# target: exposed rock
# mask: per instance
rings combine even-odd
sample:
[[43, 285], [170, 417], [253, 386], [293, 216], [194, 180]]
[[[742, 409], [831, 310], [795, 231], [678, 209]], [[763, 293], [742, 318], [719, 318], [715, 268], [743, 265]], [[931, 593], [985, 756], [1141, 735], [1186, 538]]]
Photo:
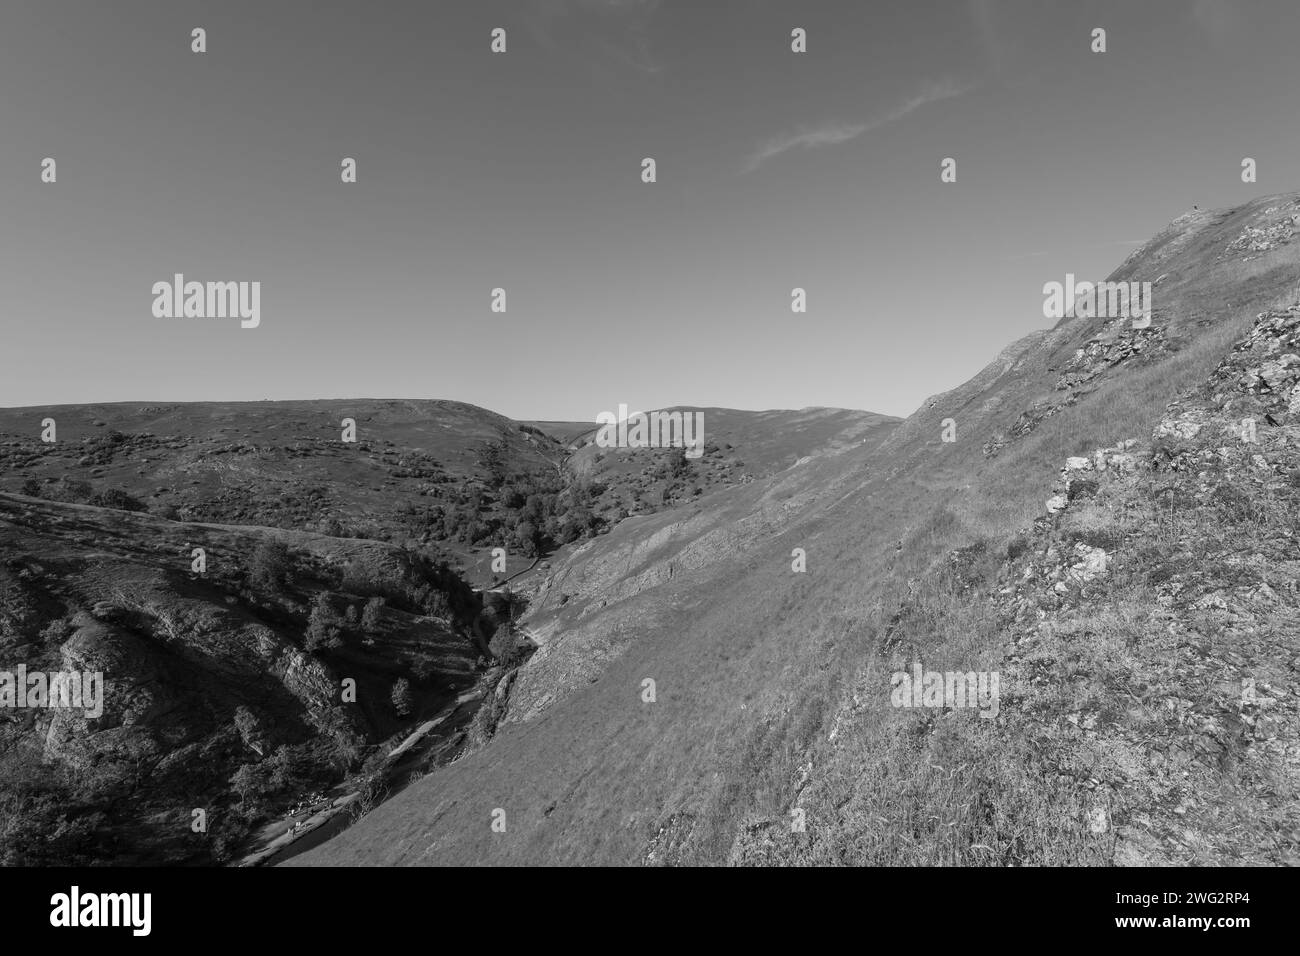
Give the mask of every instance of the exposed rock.
[[[1172, 404], [1152, 433], [1157, 443], [1150, 461], [1129, 440], [1093, 455], [1090, 470], [1071, 458], [1062, 471], [1062, 482], [1104, 479], [1094, 510], [1121, 500], [1144, 508], [1146, 519], [1128, 527], [1118, 553], [1068, 537], [1076, 533], [1067, 516], [1035, 524], [1035, 539], [1002, 578], [1012, 584], [993, 598], [1012, 632], [1004, 685], [1030, 687], [1022, 719], [1040, 725], [1035, 737], [1057, 764], [1101, 767], [1087, 789], [1112, 809], [1089, 818], [1092, 833], [1114, 833], [1113, 861], [1133, 865], [1296, 864], [1300, 856], [1291, 794], [1300, 782], [1300, 766], [1289, 752], [1300, 733], [1300, 690], [1295, 663], [1300, 659], [1300, 597], [1291, 586], [1300, 572], [1300, 552], [1286, 515], [1295, 513], [1300, 486], [1277, 475], [1300, 474], [1300, 427], [1268, 425], [1264, 415], [1282, 416], [1300, 370], [1300, 363], [1281, 360], [1300, 332], [1300, 309], [1265, 314], [1202, 388]], [[1078, 694], [1114, 694], [1113, 709], [1053, 713], [1048, 700], [1074, 683]], [[1124, 652], [1104, 641], [1131, 615], [1147, 615], [1139, 641]], [[1259, 415], [1258, 442], [1242, 441], [1241, 409]], [[1140, 476], [1149, 467], [1171, 473], [1160, 489], [1150, 489]], [[1131, 597], [1135, 586], [1157, 595], [1148, 609]], [[1225, 433], [1239, 438], [1225, 447], [1216, 440]], [[1071, 736], [1060, 736], [1062, 718]]]
[[1164, 326], [1151, 326], [1143, 329], [1123, 328], [1122, 324], [1130, 320], [1120, 320], [1111, 325], [1106, 331], [1079, 349], [1063, 369], [1065, 373], [1055, 386], [1059, 390], [1078, 390], [1081, 386], [1091, 383], [1105, 372], [1144, 353], [1155, 353], [1163, 348], [1166, 334]]

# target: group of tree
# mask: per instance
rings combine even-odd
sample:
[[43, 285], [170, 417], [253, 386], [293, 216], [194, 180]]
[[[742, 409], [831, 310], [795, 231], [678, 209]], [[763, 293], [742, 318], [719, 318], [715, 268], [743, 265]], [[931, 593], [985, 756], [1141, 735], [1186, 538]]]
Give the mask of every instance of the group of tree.
[[147, 510], [147, 506], [137, 498], [118, 488], [109, 488], [97, 491], [89, 483], [66, 477], [54, 482], [42, 483], [33, 478], [26, 478], [19, 488], [22, 494], [58, 502], [89, 505], [123, 511], [139, 512]]

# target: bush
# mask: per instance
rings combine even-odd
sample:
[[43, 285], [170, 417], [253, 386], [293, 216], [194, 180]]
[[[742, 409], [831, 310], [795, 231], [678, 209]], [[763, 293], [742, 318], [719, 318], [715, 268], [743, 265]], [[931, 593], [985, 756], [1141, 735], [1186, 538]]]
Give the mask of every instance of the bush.
[[333, 741], [333, 750], [331, 761], [338, 771], [344, 773], [350, 772], [357, 765], [364, 753], [364, 740], [348, 726], [339, 726], [332, 731]]
[[487, 473], [489, 486], [493, 488], [500, 488], [507, 480], [509, 473], [508, 462], [509, 446], [507, 437], [503, 433], [498, 440], [486, 443], [479, 454], [478, 465]]
[[414, 699], [409, 680], [400, 677], [394, 684], [391, 691], [391, 701], [395, 711], [399, 716], [404, 717], [408, 716], [414, 706]]
[[489, 643], [489, 650], [501, 665], [508, 667], [519, 664], [523, 656], [524, 647], [513, 625], [507, 623], [499, 626], [494, 633]]
[[271, 788], [276, 791], [282, 791], [296, 786], [299, 781], [299, 762], [295, 753], [286, 745], [280, 745], [268, 763], [269, 771], [269, 783]]
[[125, 511], [138, 512], [146, 510], [146, 506], [141, 502], [120, 489], [108, 489], [90, 496], [88, 501], [89, 505]]
[[283, 588], [287, 583], [291, 562], [289, 551], [286, 545], [277, 541], [261, 542], [254, 551], [250, 566], [250, 576], [254, 585], [276, 592]]
[[540, 535], [538, 529], [532, 522], [525, 520], [517, 525], [514, 532], [516, 543], [526, 557], [536, 557], [539, 552]]
[[262, 728], [260, 722], [256, 716], [248, 707], [240, 705], [235, 712], [234, 723], [236, 729], [245, 745], [251, 745], [258, 742], [262, 734]]
[[343, 645], [340, 629], [337, 625], [338, 619], [329, 602], [328, 595], [323, 592], [318, 594], [309, 617], [304, 643], [308, 652], [314, 652], [321, 648], [333, 649]]
[[1067, 493], [1068, 500], [1072, 502], [1079, 499], [1093, 496], [1097, 493], [1099, 486], [1098, 481], [1091, 479], [1080, 479], [1076, 478], [1071, 480]]
[[231, 862], [248, 837], [252, 827], [246, 821], [234, 814], [224, 814], [214, 827], [211, 853], [214, 863], [223, 864]]
[[362, 628], [369, 632], [378, 630], [381, 621], [382, 611], [385, 605], [385, 599], [381, 596], [375, 596], [368, 599], [364, 606], [361, 619]]

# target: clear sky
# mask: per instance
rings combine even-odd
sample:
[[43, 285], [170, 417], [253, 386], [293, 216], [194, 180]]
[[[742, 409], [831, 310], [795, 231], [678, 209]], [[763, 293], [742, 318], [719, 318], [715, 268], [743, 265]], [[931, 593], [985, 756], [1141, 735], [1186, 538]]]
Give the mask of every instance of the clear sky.
[[[599, 411], [685, 404], [747, 408], [843, 406], [901, 415], [972, 375], [1013, 339], [1042, 326], [1043, 282], [1102, 277], [1179, 212], [1300, 188], [1300, 2], [1197, 0], [1050, 3], [1039, 0], [770, 0], [427, 0], [423, 2], [3, 2], [0, 17], [0, 406], [84, 402], [366, 397], [453, 398], [519, 418], [592, 420]], [[154, 318], [152, 286], [178, 272], [195, 281], [261, 281], [261, 327], [241, 330], [237, 320]], [[1258, 160], [1258, 184], [1240, 182], [1242, 157]], [[793, 287], [807, 289], [808, 314], [790, 313]], [[341, 158], [357, 159], [358, 182], [340, 182]], [[507, 53], [489, 52], [492, 28], [507, 29]], [[806, 28], [808, 53], [790, 52], [792, 28]], [[508, 312], [490, 312], [490, 290], [506, 288]], [[1107, 53], [1090, 52], [1092, 28], [1107, 29]], [[658, 182], [641, 183], [641, 159], [656, 158]], [[957, 182], [940, 183], [942, 158], [957, 159]], [[207, 53], [190, 52], [193, 27], [207, 29]], [[57, 160], [57, 183], [41, 183], [43, 158]]]

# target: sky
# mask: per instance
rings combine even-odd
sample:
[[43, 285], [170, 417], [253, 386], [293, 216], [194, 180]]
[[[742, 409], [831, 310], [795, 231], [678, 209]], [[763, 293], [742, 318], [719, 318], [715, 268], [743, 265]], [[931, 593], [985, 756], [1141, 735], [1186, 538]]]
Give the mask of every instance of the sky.
[[[457, 399], [520, 419], [593, 420], [600, 411], [686, 405], [759, 409], [841, 406], [903, 416], [976, 373], [1012, 340], [1054, 323], [1042, 315], [1044, 282], [1105, 277], [1139, 244], [1194, 204], [1214, 208], [1300, 188], [1300, 5], [1291, 0], [1161, 0], [1051, 3], [1040, 0], [458, 0], [366, 3], [4, 0], [0, 19], [0, 405], [380, 397]], [[260, 281], [260, 325], [243, 329], [237, 319], [155, 317], [153, 285], [180, 272], [190, 281]], [[1258, 182], [1241, 182], [1241, 158], [1257, 160]], [[807, 313], [791, 313], [793, 288], [806, 289]], [[792, 29], [806, 30], [807, 53], [791, 52]], [[506, 313], [491, 312], [492, 289], [506, 289]], [[506, 30], [506, 53], [491, 52], [491, 30]], [[356, 183], [341, 182], [343, 158], [356, 159]], [[956, 182], [940, 182], [940, 163], [956, 159]], [[191, 51], [193, 28], [206, 30], [206, 53]], [[1106, 53], [1090, 50], [1095, 27], [1106, 29]], [[642, 182], [643, 158], [655, 158], [656, 182]], [[44, 158], [56, 160], [56, 182], [41, 181]]]

